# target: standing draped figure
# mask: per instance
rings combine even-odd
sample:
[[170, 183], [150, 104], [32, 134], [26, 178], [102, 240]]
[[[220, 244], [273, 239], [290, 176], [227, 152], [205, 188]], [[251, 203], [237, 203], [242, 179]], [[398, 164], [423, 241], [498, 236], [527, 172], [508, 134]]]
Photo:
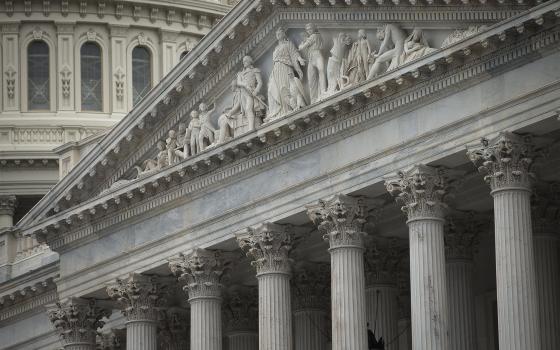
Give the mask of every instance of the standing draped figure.
[[321, 51], [323, 48], [323, 38], [317, 29], [314, 24], [310, 23], [306, 25], [305, 37], [304, 41], [300, 44], [299, 49], [301, 51], [306, 52], [306, 57], [308, 61], [307, 70], [307, 79], [309, 86], [310, 97], [311, 103], [313, 103], [321, 98], [325, 93], [327, 88], [325, 66], [324, 59]]
[[280, 117], [288, 113], [292, 110], [289, 103], [290, 93], [290, 73], [296, 72], [299, 77], [303, 77], [301, 66], [305, 65], [305, 61], [299, 53], [296, 47], [288, 38], [284, 29], [280, 28], [276, 33], [278, 44], [274, 50], [273, 55], [273, 67], [269, 78], [268, 87], [268, 99], [269, 107], [267, 116], [264, 121], [270, 121]]

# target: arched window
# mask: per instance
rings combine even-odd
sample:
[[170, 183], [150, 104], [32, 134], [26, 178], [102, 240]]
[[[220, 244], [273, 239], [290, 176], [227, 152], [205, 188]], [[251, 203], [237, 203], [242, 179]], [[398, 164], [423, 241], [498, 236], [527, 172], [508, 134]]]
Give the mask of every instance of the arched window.
[[151, 56], [149, 50], [141, 46], [133, 48], [132, 55], [132, 70], [133, 104], [135, 104], [141, 100], [148, 93], [152, 86], [151, 81], [152, 72]]
[[81, 109], [89, 111], [102, 111], [102, 72], [101, 49], [96, 43], [91, 42], [87, 42], [82, 45], [80, 52], [81, 66]]
[[49, 64], [49, 46], [43, 41], [32, 41], [28, 47], [28, 101], [28, 110], [50, 110], [50, 99]]

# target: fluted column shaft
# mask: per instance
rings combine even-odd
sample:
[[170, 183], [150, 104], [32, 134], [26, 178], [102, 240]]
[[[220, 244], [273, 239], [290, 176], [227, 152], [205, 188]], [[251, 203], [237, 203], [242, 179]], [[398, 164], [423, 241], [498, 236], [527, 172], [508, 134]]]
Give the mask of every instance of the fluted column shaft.
[[126, 344], [127, 349], [132, 350], [137, 350], [141, 349], [150, 350], [157, 350], [157, 325], [156, 321], [152, 320], [137, 320], [126, 322], [127, 343]]
[[249, 331], [237, 331], [235, 332], [230, 332], [227, 334], [228, 344], [228, 350], [259, 350], [259, 337], [257, 332]]
[[332, 331], [332, 346], [333, 350], [358, 350], [367, 348], [367, 332], [365, 292], [365, 282], [363, 256], [363, 248], [353, 247], [338, 247], [334, 249], [330, 249], [331, 259]]
[[407, 318], [401, 318], [398, 322], [399, 335], [398, 342], [398, 350], [411, 350], [412, 348], [411, 322], [411, 320]]
[[294, 312], [294, 330], [295, 350], [322, 350], [326, 349], [328, 337], [326, 333], [327, 329], [327, 315], [325, 310], [317, 309], [301, 309]]
[[371, 284], [366, 289], [367, 321], [370, 325], [370, 328], [378, 339], [382, 337], [385, 343], [385, 350], [398, 350], [398, 341], [396, 338], [398, 334], [398, 306], [397, 302], [398, 292], [397, 284]]
[[553, 350], [560, 349], [560, 266], [560, 253], [559, 255], [560, 245], [557, 236], [541, 234], [535, 234], [536, 277], [539, 305], [539, 311], [541, 330], [542, 350]]
[[210, 297], [212, 298], [197, 297], [189, 300], [191, 311], [191, 350], [222, 350], [222, 330], [221, 307], [221, 298]]
[[257, 275], [259, 290], [259, 349], [273, 350], [288, 349], [292, 349], [292, 327], [291, 308], [290, 285], [290, 275], [283, 273], [266, 273]]
[[415, 219], [408, 222], [409, 229], [410, 249], [411, 299], [411, 313], [413, 350], [448, 350], [448, 299], [446, 282], [443, 220], [435, 218], [426, 218], [424, 219]]
[[473, 264], [472, 260], [462, 259], [447, 259], [447, 277], [449, 292], [450, 337], [451, 349], [458, 350], [473, 350], [477, 348], [476, 341], [475, 315], [474, 311], [473, 274]]
[[508, 189], [493, 192], [494, 202], [496, 258], [497, 295], [500, 349], [501, 347], [511, 350], [541, 350], [540, 339], [533, 245], [533, 239], [531, 223], [530, 192], [526, 190]]

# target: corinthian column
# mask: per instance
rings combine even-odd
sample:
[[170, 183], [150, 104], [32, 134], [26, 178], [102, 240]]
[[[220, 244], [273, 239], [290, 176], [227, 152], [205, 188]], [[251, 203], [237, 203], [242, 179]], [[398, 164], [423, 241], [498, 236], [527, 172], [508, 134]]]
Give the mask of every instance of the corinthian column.
[[251, 264], [256, 269], [258, 282], [259, 294], [259, 349], [274, 350], [293, 350], [291, 301], [290, 292], [290, 283], [291, 269], [288, 254], [292, 247], [293, 234], [288, 226], [279, 225], [271, 223], [264, 223], [237, 234], [237, 239], [240, 246], [253, 260]]
[[448, 323], [448, 299], [445, 268], [444, 237], [444, 207], [443, 199], [447, 189], [447, 182], [442, 169], [438, 169], [422, 165], [417, 165], [408, 171], [399, 173], [397, 178], [386, 180], [387, 189], [392, 195], [397, 196], [397, 202], [403, 205], [402, 209], [408, 218], [410, 255], [411, 318], [413, 350], [449, 350]]
[[226, 302], [223, 309], [225, 318], [226, 332], [226, 336], [228, 340], [228, 350], [259, 350], [258, 331], [258, 295], [256, 289], [243, 286], [233, 286], [228, 289]]
[[539, 307], [542, 349], [547, 350], [560, 349], [560, 317], [560, 263], [560, 237], [559, 232], [560, 220], [560, 184], [554, 183], [539, 187], [535, 192], [532, 209], [532, 216], [533, 222], [536, 278]]
[[379, 342], [382, 338], [386, 350], [398, 350], [398, 340], [396, 339], [398, 334], [398, 298], [399, 294], [397, 280], [399, 269], [402, 259], [401, 249], [398, 245], [396, 240], [389, 240], [375, 239], [370, 242], [367, 247], [365, 256], [366, 290], [367, 321], [376, 338]]
[[200, 249], [195, 249], [190, 255], [181, 255], [179, 259], [170, 262], [170, 269], [181, 280], [185, 282], [184, 290], [188, 293], [191, 310], [190, 325], [191, 323], [191, 332], [190, 336], [191, 344], [190, 350], [222, 350], [222, 321], [221, 317], [222, 289], [221, 279], [224, 271], [224, 266], [222, 257], [219, 252]]
[[478, 234], [483, 225], [470, 213], [462, 215], [457, 214], [447, 218], [445, 238], [447, 263], [446, 267], [449, 292], [450, 320], [450, 337], [451, 349], [458, 350], [472, 350], [477, 348], [476, 341], [475, 317], [473, 268], [474, 269], [473, 257], [478, 241]]
[[485, 179], [490, 185], [494, 203], [494, 211], [496, 255], [497, 295], [499, 344], [500, 349], [517, 350], [542, 350], [541, 345], [538, 310], [530, 203], [532, 174], [530, 170], [534, 153], [534, 148], [529, 138], [506, 132], [502, 132], [492, 140], [483, 139], [480, 146], [469, 147], [467, 154], [480, 171], [486, 173]]
[[305, 262], [301, 262], [296, 265], [292, 282], [292, 288], [294, 299], [294, 330], [295, 350], [322, 350], [326, 349], [329, 337], [327, 328], [329, 297], [330, 272], [328, 264]]
[[114, 299], [120, 304], [122, 313], [126, 318], [126, 323], [127, 335], [126, 346], [128, 350], [157, 350], [157, 327], [159, 308], [164, 302], [162, 288], [156, 277], [137, 274], [132, 274], [126, 279], [117, 279], [116, 283], [107, 287], [107, 292], [110, 298]]
[[367, 348], [367, 333], [364, 264], [364, 236], [363, 227], [367, 213], [365, 202], [361, 199], [339, 194], [313, 205], [307, 207], [309, 216], [323, 234], [324, 239], [329, 242], [329, 250], [331, 257], [331, 301], [332, 323], [332, 350], [362, 350]]
[[68, 299], [50, 307], [47, 312], [50, 320], [58, 333], [65, 350], [96, 350], [96, 341], [97, 331], [104, 326], [103, 317], [109, 317], [111, 313], [107, 308], [101, 307], [94, 301], [74, 298], [75, 299]]

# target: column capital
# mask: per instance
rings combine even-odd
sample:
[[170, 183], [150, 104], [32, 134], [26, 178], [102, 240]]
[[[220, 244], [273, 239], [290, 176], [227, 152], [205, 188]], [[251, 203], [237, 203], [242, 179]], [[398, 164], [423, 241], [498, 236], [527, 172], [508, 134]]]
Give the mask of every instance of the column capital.
[[0, 215], [6, 215], [13, 216], [18, 203], [15, 195], [0, 195]]
[[481, 173], [486, 174], [484, 178], [486, 182], [490, 184], [491, 190], [495, 191], [507, 189], [519, 189], [530, 190], [534, 175], [531, 170], [534, 161], [538, 153], [533, 142], [532, 136], [528, 135], [520, 135], [509, 132], [501, 132], [496, 137], [489, 139], [483, 138], [479, 144], [471, 145], [467, 146], [467, 155]]
[[110, 309], [101, 306], [94, 300], [88, 300], [76, 298], [61, 301], [47, 308], [48, 317], [56, 330], [64, 346], [75, 344], [87, 344], [96, 345], [97, 330], [103, 327], [105, 323], [102, 319], [107, 318], [111, 315]]
[[98, 335], [97, 346], [97, 350], [126, 350], [126, 329], [111, 329], [110, 331], [102, 333]]
[[480, 233], [484, 230], [490, 228], [490, 221], [477, 217], [474, 212], [462, 213], [457, 213], [446, 216], [446, 223], [444, 227], [445, 233], [445, 251], [447, 260], [472, 260], [478, 246], [480, 239]]
[[227, 292], [226, 302], [224, 303], [223, 310], [227, 332], [240, 331], [258, 331], [258, 289], [245, 286], [240, 286], [236, 285], [229, 288]]
[[185, 282], [184, 291], [188, 292], [189, 300], [200, 298], [221, 298], [222, 288], [221, 280], [226, 269], [221, 252], [197, 248], [189, 254], [181, 254], [178, 259], [170, 261], [169, 265], [171, 270], [180, 280]]
[[384, 284], [397, 286], [398, 281], [397, 277], [402, 264], [405, 259], [404, 255], [407, 253], [407, 247], [397, 239], [385, 239], [378, 238], [370, 240], [366, 246], [366, 250], [364, 255], [365, 259], [365, 268], [366, 286], [370, 286], [376, 284]]
[[293, 311], [311, 309], [327, 310], [330, 302], [330, 265], [326, 263], [308, 262], [306, 261], [295, 264], [292, 282], [292, 292], [294, 297], [293, 302], [294, 302]]
[[107, 287], [107, 292], [109, 297], [117, 301], [122, 308], [121, 311], [128, 321], [147, 321], [156, 322], [159, 317], [159, 308], [166, 302], [165, 297], [165, 286], [161, 284], [157, 277], [138, 274], [131, 274], [127, 279], [117, 279], [115, 283]]
[[435, 219], [443, 219], [447, 206], [444, 201], [450, 189], [450, 180], [459, 176], [462, 172], [452, 170], [440, 167], [433, 167], [420, 164], [405, 171], [398, 172], [397, 176], [386, 179], [385, 184], [389, 193], [396, 198], [396, 202], [403, 205], [401, 209], [407, 216], [409, 220], [430, 218]]
[[370, 207], [380, 206], [383, 201], [371, 200], [361, 197], [354, 197], [342, 194], [337, 194], [324, 200], [319, 200], [318, 203], [306, 206], [308, 215], [311, 220], [323, 234], [323, 238], [329, 243], [331, 249], [342, 247], [356, 247], [363, 248], [365, 235], [364, 228], [368, 215]]
[[289, 253], [291, 251], [294, 238], [293, 228], [289, 225], [282, 225], [266, 222], [240, 232], [236, 233], [237, 240], [241, 248], [252, 260], [251, 264], [256, 270], [258, 275], [270, 273], [277, 273], [290, 274], [291, 270], [290, 264]]
[[158, 341], [160, 344], [160, 349], [165, 350], [181, 350], [189, 348], [189, 337], [188, 339], [190, 321], [187, 310], [185, 309], [175, 307], [171, 307], [164, 310], [158, 326]]

